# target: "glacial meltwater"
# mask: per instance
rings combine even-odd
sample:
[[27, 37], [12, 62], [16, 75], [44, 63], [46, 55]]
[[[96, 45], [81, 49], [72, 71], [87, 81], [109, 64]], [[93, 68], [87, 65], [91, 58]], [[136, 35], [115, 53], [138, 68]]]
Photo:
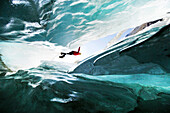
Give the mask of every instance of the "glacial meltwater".
[[[0, 113], [170, 113], [170, 0], [1, 0], [0, 5]], [[80, 46], [80, 55], [69, 55], [71, 51], [77, 51]], [[68, 53], [61, 59], [61, 52]]]

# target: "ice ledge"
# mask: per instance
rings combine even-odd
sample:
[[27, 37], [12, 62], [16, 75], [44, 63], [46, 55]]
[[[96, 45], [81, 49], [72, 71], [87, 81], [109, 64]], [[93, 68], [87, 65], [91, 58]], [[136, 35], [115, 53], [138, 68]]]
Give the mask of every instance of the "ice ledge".
[[134, 74], [139, 73], [158, 74], [165, 74], [166, 72], [170, 73], [170, 60], [169, 55], [170, 57], [170, 51], [167, 51], [170, 49], [170, 45], [168, 43], [170, 42], [170, 38], [169, 29], [170, 25], [168, 25], [164, 27], [150, 38], [134, 46], [121, 51], [111, 50], [113, 51], [112, 53], [105, 56], [96, 61], [101, 55], [106, 54], [111, 51], [108, 51], [100, 55], [94, 57], [84, 62], [74, 69], [71, 73], [81, 73], [97, 75], [106, 74]]

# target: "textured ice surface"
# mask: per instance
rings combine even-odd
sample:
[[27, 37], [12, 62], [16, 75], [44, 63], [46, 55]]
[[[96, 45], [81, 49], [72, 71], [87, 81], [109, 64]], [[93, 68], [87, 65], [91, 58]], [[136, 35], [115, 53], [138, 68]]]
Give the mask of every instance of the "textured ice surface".
[[[169, 11], [170, 1], [168, 0], [92, 0], [88, 1], [84, 0], [80, 0], [76, 1], [72, 0], [1, 0], [0, 9], [0, 54], [2, 55], [0, 61], [0, 113], [55, 113], [107, 113], [132, 113], [136, 112], [169, 113], [170, 109], [169, 68], [169, 27], [158, 32], [161, 28], [169, 23], [169, 20], [160, 22], [156, 24], [146, 27], [146, 23], [152, 21], [163, 18], [168, 16], [167, 12]], [[70, 67], [73, 68], [74, 64], [79, 62], [74, 56], [69, 58], [67, 56], [59, 61], [58, 55], [62, 51], [70, 51], [87, 42], [109, 36], [114, 38], [114, 34], [118, 32], [123, 35], [128, 28], [134, 28], [138, 26], [140, 28], [134, 31], [138, 34], [127, 37], [122, 37], [118, 35], [110, 43], [108, 47], [102, 52], [89, 57], [80, 62], [80, 64], [74, 71], [76, 74], [67, 73]], [[16, 72], [10, 73], [7, 66], [10, 68], [24, 69]], [[151, 36], [156, 33], [156, 36]]]
[[[139, 73], [160, 74], [165, 74], [166, 72], [170, 72], [170, 57], [169, 59], [170, 51], [169, 53], [170, 46], [168, 42], [170, 41], [169, 36], [169, 25], [160, 30], [160, 31], [151, 37], [149, 38], [147, 32], [141, 33], [137, 39], [134, 39], [138, 36], [134, 37], [128, 38], [117, 44], [113, 45], [113, 47], [102, 53], [93, 57], [90, 59], [85, 61], [78, 66], [73, 72], [77, 72], [82, 73], [97, 75], [104, 74], [131, 74]], [[155, 32], [156, 29], [152, 29], [149, 31]], [[143, 42], [140, 41], [143, 40]], [[145, 37], [146, 39], [143, 38]]]

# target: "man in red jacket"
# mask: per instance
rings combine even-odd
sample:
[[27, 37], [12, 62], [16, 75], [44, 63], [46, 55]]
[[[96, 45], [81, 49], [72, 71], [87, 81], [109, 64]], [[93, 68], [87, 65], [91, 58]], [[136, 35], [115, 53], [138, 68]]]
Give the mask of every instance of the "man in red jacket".
[[76, 55], [74, 56], [79, 55], [81, 55], [80, 51], [80, 47], [79, 46], [78, 51], [72, 51], [68, 53], [61, 52], [61, 56], [58, 57], [60, 58], [64, 58], [66, 54], [71, 55]]

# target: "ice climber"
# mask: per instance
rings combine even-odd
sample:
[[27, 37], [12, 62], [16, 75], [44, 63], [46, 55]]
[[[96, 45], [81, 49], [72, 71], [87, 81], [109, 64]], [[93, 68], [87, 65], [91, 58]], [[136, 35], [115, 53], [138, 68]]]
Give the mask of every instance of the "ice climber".
[[66, 54], [67, 55], [76, 55], [74, 56], [79, 55], [81, 55], [80, 51], [80, 47], [79, 46], [78, 51], [72, 51], [68, 53], [61, 52], [61, 56], [58, 57], [60, 58], [64, 58]]

